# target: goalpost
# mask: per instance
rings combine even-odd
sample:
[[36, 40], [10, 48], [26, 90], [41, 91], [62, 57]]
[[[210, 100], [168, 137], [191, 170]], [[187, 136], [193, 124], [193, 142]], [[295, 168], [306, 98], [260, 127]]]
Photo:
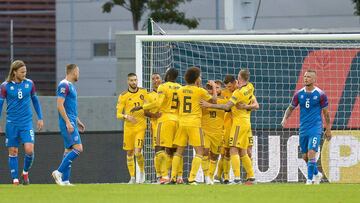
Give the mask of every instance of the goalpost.
[[[252, 156], [256, 179], [260, 182], [300, 182], [305, 180], [306, 164], [301, 158], [298, 148], [298, 126], [299, 120], [298, 109], [293, 113], [286, 127], [282, 128], [280, 124], [284, 111], [288, 106], [295, 91], [303, 87], [303, 73], [310, 68], [317, 72], [317, 86], [324, 90], [328, 96], [333, 138], [330, 142], [321, 142], [322, 149], [318, 167], [326, 174], [326, 181], [332, 182], [349, 183], [360, 182], [360, 117], [360, 34], [311, 34], [301, 35], [297, 34], [279, 35], [180, 35], [158, 36], [136, 36], [136, 71], [140, 85], [151, 90], [151, 73], [157, 72], [163, 75], [168, 67], [176, 67], [179, 71], [179, 83], [184, 84], [183, 76], [187, 68], [191, 66], [197, 66], [201, 68], [203, 85], [208, 80], [223, 80], [225, 75], [230, 74], [236, 76], [241, 68], [248, 68], [251, 74], [250, 81], [255, 85], [255, 93], [261, 108], [252, 114], [252, 128], [254, 137], [253, 158]], [[147, 132], [144, 150], [146, 165], [147, 180], [155, 180], [153, 161], [154, 154], [151, 143], [151, 138]], [[184, 162], [184, 176], [188, 175], [190, 161], [193, 153], [188, 149], [187, 158]]]

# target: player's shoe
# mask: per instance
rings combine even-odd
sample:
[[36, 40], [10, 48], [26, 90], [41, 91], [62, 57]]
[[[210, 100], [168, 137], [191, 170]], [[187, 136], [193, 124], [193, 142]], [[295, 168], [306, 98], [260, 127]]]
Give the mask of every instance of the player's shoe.
[[184, 181], [182, 177], [178, 177], [176, 181], [177, 184], [184, 184]]
[[207, 176], [203, 179], [205, 179], [205, 184], [208, 185], [213, 185], [214, 184], [212, 180], [211, 181], [210, 177]]
[[18, 186], [19, 184], [19, 180], [17, 179], [13, 179], [13, 184], [14, 186]]
[[30, 183], [29, 178], [29, 174], [27, 173], [22, 173], [21, 178], [23, 186], [24, 185], [29, 185]]
[[131, 177], [128, 183], [129, 184], [135, 184], [136, 182], [136, 181], [135, 177]]
[[63, 181], [63, 185], [61, 186], [71, 186], [69, 187], [74, 186], [76, 185], [72, 184], [68, 181]]
[[244, 184], [247, 185], [251, 185], [256, 184], [256, 181], [254, 177], [250, 177], [252, 178], [248, 178], [245, 182]]
[[225, 179], [222, 184], [229, 184], [231, 182], [229, 180]]
[[160, 178], [160, 182], [158, 183], [162, 184], [166, 184], [170, 182], [168, 181], [170, 181], [168, 177], [163, 177], [165, 178]]
[[318, 172], [318, 174], [314, 176], [314, 182], [313, 180], [314, 184], [320, 184], [321, 180], [322, 180], [323, 174], [320, 172]]
[[195, 180], [193, 181], [188, 181], [188, 183], [186, 184], [191, 185], [198, 185], [198, 184]]
[[222, 180], [220, 176], [220, 178], [216, 175], [215, 174], [213, 182], [216, 183], [222, 183]]
[[234, 181], [228, 184], [233, 185], [241, 184], [242, 183], [240, 179], [234, 179]]
[[145, 181], [145, 173], [144, 172], [140, 172], [138, 183], [141, 184], [143, 184]]
[[54, 179], [56, 183], [57, 184], [61, 186], [63, 186], [62, 177], [62, 173], [61, 173], [57, 170], [56, 170], [52, 172], [52, 176]]
[[307, 180], [305, 184], [306, 185], [312, 185], [313, 183], [313, 181], [311, 180]]

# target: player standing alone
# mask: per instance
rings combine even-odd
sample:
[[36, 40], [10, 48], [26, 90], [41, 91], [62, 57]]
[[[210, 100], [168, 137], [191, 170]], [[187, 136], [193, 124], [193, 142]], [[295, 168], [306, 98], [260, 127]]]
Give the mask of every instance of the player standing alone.
[[77, 92], [74, 83], [78, 81], [79, 77], [79, 69], [77, 65], [73, 64], [68, 64], [66, 67], [66, 78], [60, 82], [57, 88], [57, 109], [59, 113], [59, 125], [60, 131], [64, 141], [64, 153], [62, 161], [60, 165], [57, 170], [53, 171], [52, 176], [58, 185], [73, 186], [69, 181], [71, 169], [72, 162], [78, 157], [83, 150], [83, 148], [79, 132], [85, 132], [85, 126], [78, 117], [77, 100]]
[[34, 82], [26, 77], [27, 70], [24, 61], [16, 60], [11, 65], [7, 79], [0, 87], [0, 117], [1, 115], [2, 107], [5, 99], [7, 102], [7, 114], [5, 134], [6, 134], [6, 146], [8, 149], [9, 155], [8, 162], [14, 186], [19, 184], [18, 175], [18, 148], [20, 143], [23, 144], [25, 153], [23, 170], [22, 174], [23, 184], [28, 186], [29, 182], [28, 172], [34, 160], [34, 148], [35, 136], [32, 123], [32, 112], [30, 102], [32, 101], [33, 105], [38, 117], [37, 129], [41, 130], [43, 126], [42, 114], [40, 104], [36, 94]]
[[321, 112], [324, 114], [326, 125], [325, 135], [327, 140], [331, 140], [331, 135], [330, 118], [328, 108], [328, 100], [326, 94], [319, 88], [313, 85], [316, 81], [316, 72], [312, 70], [307, 70], [304, 75], [304, 79], [305, 87], [297, 91], [293, 97], [292, 101], [285, 113], [281, 125], [285, 127], [287, 119], [289, 118], [293, 110], [300, 104], [300, 118], [299, 141], [300, 147], [303, 154], [303, 158], [307, 163], [308, 169], [307, 184], [313, 184], [311, 183], [319, 184], [322, 177], [322, 173], [318, 172], [317, 166], [316, 153], [319, 149], [323, 127], [322, 121]]

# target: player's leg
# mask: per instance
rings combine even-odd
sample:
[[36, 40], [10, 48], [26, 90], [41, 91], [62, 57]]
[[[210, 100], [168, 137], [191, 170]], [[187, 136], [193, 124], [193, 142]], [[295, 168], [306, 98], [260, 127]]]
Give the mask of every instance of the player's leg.
[[33, 163], [34, 157], [34, 151], [35, 135], [32, 126], [31, 122], [27, 127], [21, 129], [20, 132], [20, 138], [22, 143], [23, 143], [25, 155], [24, 156], [24, 164], [22, 174], [21, 176], [23, 185], [27, 185], [30, 183], [29, 178], [29, 171]]
[[254, 183], [255, 179], [254, 171], [251, 160], [247, 153], [249, 146], [250, 142], [252, 142], [252, 136], [250, 124], [248, 124], [244, 123], [241, 127], [239, 137], [239, 142], [237, 146], [239, 146], [240, 150], [240, 159], [242, 163], [247, 175], [246, 178], [246, 184], [250, 184]]
[[240, 164], [239, 147], [240, 143], [238, 139], [239, 138], [240, 130], [240, 126], [236, 125], [233, 125], [231, 129], [229, 140], [230, 152], [230, 158], [232, 167], [234, 174], [234, 183], [239, 183], [241, 182], [240, 178]]
[[18, 185], [19, 184], [18, 173], [18, 148], [19, 144], [18, 137], [18, 131], [16, 127], [10, 123], [7, 122], [6, 125], [5, 133], [6, 137], [5, 144], [8, 149], [8, 163], [12, 180], [14, 185]]
[[230, 175], [230, 166], [231, 162], [230, 147], [226, 147], [228, 148], [224, 148], [224, 152], [223, 165], [223, 173], [224, 178], [223, 182], [224, 184], [228, 184], [229, 183]]
[[140, 172], [139, 183], [144, 183], [145, 181], [145, 162], [144, 157], [142, 153], [142, 147], [143, 149], [145, 130], [147, 129], [140, 129], [142, 130], [138, 130], [135, 135], [135, 147], [134, 154], [135, 152], [136, 161], [139, 167]]
[[126, 152], [126, 162], [130, 178], [129, 182], [127, 183], [131, 184], [135, 184], [136, 183], [135, 174], [135, 161], [134, 156], [135, 142], [135, 138], [134, 140], [135, 135], [133, 133], [134, 130], [131, 128], [126, 127], [128, 126], [124, 126], [123, 146], [123, 150], [127, 151]]
[[212, 183], [214, 182], [214, 175], [216, 168], [219, 155], [220, 154], [214, 154], [211, 150], [210, 153], [209, 160], [210, 158], [209, 165], [209, 176]]
[[205, 144], [204, 146], [203, 157], [201, 165], [203, 171], [205, 183], [207, 184], [211, 184], [211, 181], [209, 177], [209, 161], [210, 145], [211, 141], [210, 143], [209, 133], [204, 133]]
[[[70, 183], [71, 167], [71, 165], [69, 165], [69, 167], [63, 172], [62, 177], [62, 182], [67, 185], [73, 185], [71, 184]], [[66, 157], [69, 152], [71, 152], [72, 149], [64, 149], [63, 160]]]
[[173, 144], [177, 147], [173, 157], [171, 169], [171, 179], [170, 183], [173, 184], [175, 184], [177, 180], [178, 171], [180, 166], [183, 153], [188, 141], [188, 138], [186, 130], [187, 130], [186, 127], [184, 127], [180, 126], [175, 136]]
[[161, 164], [159, 160], [160, 159], [158, 153], [163, 150], [166, 150], [164, 149], [160, 149], [159, 145], [157, 144], [159, 141], [158, 135], [157, 130], [158, 132], [158, 126], [157, 128], [158, 123], [153, 121], [151, 121], [151, 135], [153, 148], [155, 152], [154, 160], [154, 164], [156, 176], [156, 182], [159, 183], [162, 176], [161, 165], [159, 164]]
[[196, 184], [195, 178], [203, 159], [204, 153], [204, 148], [205, 140], [204, 135], [201, 128], [199, 127], [188, 127], [189, 144], [193, 146], [194, 149], [196, 154], [192, 161], [190, 174], [188, 180], [189, 184]]
[[[308, 174], [307, 179], [310, 180], [314, 181], [314, 176], [318, 175], [317, 164], [316, 154], [319, 148], [320, 141], [321, 137], [321, 131], [319, 132], [315, 130], [314, 129], [311, 133], [309, 137], [308, 144], [308, 150], [307, 154], [308, 160], [307, 165], [308, 163]], [[316, 180], [318, 181], [317, 184], [321, 181]]]

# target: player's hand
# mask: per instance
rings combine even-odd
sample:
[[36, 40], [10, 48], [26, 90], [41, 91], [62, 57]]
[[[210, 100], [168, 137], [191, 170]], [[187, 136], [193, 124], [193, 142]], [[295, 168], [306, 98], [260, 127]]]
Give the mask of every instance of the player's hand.
[[200, 103], [201, 107], [206, 108], [212, 107], [210, 106], [212, 105], [208, 102], [204, 100], [201, 100]]
[[237, 103], [236, 106], [237, 109], [246, 109], [247, 105], [243, 103]]
[[142, 109], [144, 107], [140, 106], [136, 106], [134, 107], [129, 111], [132, 113], [136, 111], [138, 111]]
[[72, 124], [69, 122], [67, 124], [66, 122], [66, 127], [69, 134], [73, 133], [74, 132], [74, 128]]
[[154, 114], [154, 118], [158, 119], [159, 118], [161, 117], [162, 113], [160, 112], [158, 112]]
[[326, 129], [325, 132], [325, 137], [327, 141], [330, 141], [332, 136], [331, 134], [331, 130]]
[[80, 121], [78, 121], [78, 126], [79, 132], [83, 133], [85, 130], [85, 125]]
[[286, 125], [286, 120], [282, 120], [281, 124], [284, 129]]
[[125, 118], [133, 124], [136, 124], [137, 122], [137, 120], [135, 119], [136, 118], [131, 115], [127, 115], [127, 118]]
[[43, 129], [44, 124], [43, 120], [38, 120], [37, 123], [37, 130], [40, 131]]

